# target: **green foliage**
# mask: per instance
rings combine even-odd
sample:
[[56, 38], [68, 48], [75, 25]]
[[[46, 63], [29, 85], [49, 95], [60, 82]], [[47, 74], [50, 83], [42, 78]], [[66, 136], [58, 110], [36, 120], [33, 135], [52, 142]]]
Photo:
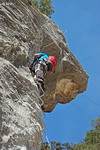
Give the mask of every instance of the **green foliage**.
[[94, 129], [87, 132], [86, 131], [86, 136], [82, 143], [77, 144], [72, 146], [73, 150], [100, 150], [100, 117], [96, 120], [92, 121], [92, 126], [93, 124]]
[[46, 15], [50, 17], [51, 19], [51, 14], [54, 13], [53, 7], [52, 4], [52, 0], [29, 0], [33, 6], [34, 7], [38, 8], [40, 11], [41, 12]]
[[51, 144], [51, 150], [63, 150], [64, 147], [63, 144], [59, 143], [61, 142], [52, 141]]
[[100, 131], [100, 116], [97, 120], [93, 120], [92, 123], [92, 124], [95, 129]]
[[[49, 147], [48, 143], [44, 144], [45, 146], [44, 145], [44, 149], [41, 149], [44, 150], [100, 150], [100, 117], [96, 120], [92, 121], [92, 126], [93, 124], [94, 129], [87, 132], [86, 131], [86, 136], [84, 140], [83, 141], [83, 142], [77, 144], [65, 143], [63, 144], [59, 142], [53, 141], [51, 142], [51, 146]], [[46, 146], [46, 148], [49, 148], [47, 149], [45, 149], [45, 147]]]
[[99, 132], [95, 130], [91, 130], [86, 133], [86, 138], [84, 140], [85, 143], [92, 144], [99, 144], [100, 142], [100, 132]]
[[47, 142], [43, 143], [42, 145], [42, 149], [40, 150], [73, 150], [72, 146], [73, 145], [69, 143], [65, 143], [63, 144], [59, 142], [53, 141], [50, 143], [50, 147]]
[[46, 142], [42, 144], [42, 146], [41, 150], [50, 150], [50, 148], [48, 142]]
[[[96, 145], [87, 144], [83, 143], [85, 144], [81, 143], [83, 144], [77, 144], [72, 147], [72, 150], [100, 150], [100, 147]], [[69, 149], [68, 148], [68, 150], [69, 150]]]

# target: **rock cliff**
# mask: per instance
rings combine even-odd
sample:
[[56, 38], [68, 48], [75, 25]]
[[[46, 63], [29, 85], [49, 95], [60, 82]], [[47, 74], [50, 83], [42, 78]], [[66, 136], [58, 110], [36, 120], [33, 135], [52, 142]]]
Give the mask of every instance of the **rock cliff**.
[[[0, 1], [0, 126], [1, 142], [0, 146], [2, 150], [37, 150], [41, 149], [42, 136], [43, 132], [44, 126], [42, 119], [42, 111], [46, 112], [50, 112], [53, 110], [57, 103], [62, 103], [64, 104], [69, 102], [73, 99], [80, 93], [86, 90], [88, 80], [88, 76], [81, 66], [78, 61], [73, 55], [70, 51], [67, 46], [66, 41], [61, 31], [57, 25], [51, 20], [46, 16], [42, 14], [36, 9], [31, 6], [28, 2], [28, 0], [11, 0], [3, 2]], [[47, 74], [45, 81], [45, 86], [46, 90], [45, 95], [40, 99], [37, 86], [32, 78], [28, 67], [32, 60], [34, 53], [39, 51], [43, 52], [49, 55], [53, 55], [57, 57], [58, 64], [55, 73]]]

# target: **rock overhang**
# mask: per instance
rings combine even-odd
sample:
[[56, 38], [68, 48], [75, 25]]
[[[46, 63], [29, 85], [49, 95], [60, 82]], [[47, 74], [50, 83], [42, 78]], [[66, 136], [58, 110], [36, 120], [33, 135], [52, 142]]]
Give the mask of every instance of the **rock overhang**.
[[[12, 0], [13, 5], [2, 6], [0, 9], [0, 100], [1, 108], [0, 110], [1, 126], [2, 146], [4, 150], [9, 148], [12, 149], [24, 148], [28, 150], [36, 149], [40, 150], [41, 146], [43, 131], [44, 127], [42, 115], [43, 111], [46, 112], [51, 112], [59, 102], [60, 103], [64, 104], [69, 102], [75, 98], [78, 94], [85, 91], [87, 87], [88, 81], [88, 76], [78, 61], [71, 52], [68, 48], [65, 37], [59, 27], [51, 20], [46, 16], [42, 14], [36, 9], [29, 5], [28, 0]], [[40, 51], [47, 54], [56, 56], [58, 61], [55, 73], [47, 73], [45, 81], [45, 87], [46, 89], [45, 94], [41, 99], [39, 96], [39, 92], [37, 86], [34, 81], [29, 70], [29, 65], [33, 60], [33, 55]]]
[[[51, 19], [46, 16], [42, 14], [36, 9], [32, 8], [33, 7], [28, 4], [27, 0], [18, 1], [16, 0], [16, 6], [15, 4], [11, 6], [4, 9], [0, 10], [2, 12], [3, 22], [1, 21], [3, 26], [2, 27], [0, 41], [0, 50], [1, 48], [0, 56], [6, 59], [12, 63], [17, 68], [25, 66], [27, 67], [31, 63], [33, 59], [33, 55], [38, 51], [44, 52], [48, 55], [53, 55], [57, 57], [58, 64], [57, 65], [56, 72], [54, 73], [48, 73], [45, 82], [46, 91], [44, 96], [43, 99], [44, 103], [43, 107], [43, 111], [47, 112], [51, 112], [53, 110], [57, 103], [66, 103], [70, 101], [75, 98], [78, 94], [85, 91], [87, 87], [88, 80], [88, 76], [78, 61], [71, 52], [68, 48], [65, 37], [60, 29]], [[18, 6], [20, 2], [20, 7], [18, 7]], [[26, 71], [28, 74], [29, 70], [28, 72], [26, 68]], [[6, 18], [4, 17], [3, 16], [6, 16]], [[9, 15], [6, 14], [9, 13]], [[6, 28], [3, 27], [6, 26]], [[25, 5], [22, 4], [24, 3]]]

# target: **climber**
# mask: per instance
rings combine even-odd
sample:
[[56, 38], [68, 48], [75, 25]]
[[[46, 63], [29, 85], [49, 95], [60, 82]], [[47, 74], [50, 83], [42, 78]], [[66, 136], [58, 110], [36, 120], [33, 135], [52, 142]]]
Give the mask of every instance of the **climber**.
[[34, 79], [37, 84], [39, 89], [40, 89], [40, 85], [42, 89], [44, 91], [45, 91], [44, 84], [44, 80], [47, 72], [55, 72], [55, 68], [57, 64], [57, 60], [55, 56], [49, 56], [44, 53], [38, 52], [34, 55], [33, 60], [33, 61], [29, 67], [29, 68]]

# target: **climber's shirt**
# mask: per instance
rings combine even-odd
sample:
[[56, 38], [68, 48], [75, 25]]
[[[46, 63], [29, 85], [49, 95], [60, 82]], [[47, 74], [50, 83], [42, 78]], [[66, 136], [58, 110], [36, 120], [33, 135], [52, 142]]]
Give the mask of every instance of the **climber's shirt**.
[[46, 71], [55, 72], [51, 70], [54, 70], [52, 69], [53, 67], [53, 63], [50, 61], [48, 61], [49, 57], [47, 54], [39, 52], [38, 52], [34, 55], [34, 58], [33, 62], [30, 66], [29, 68], [31, 72], [35, 72], [35, 65], [38, 64], [42, 64], [40, 65], [45, 66], [46, 69], [47, 67]]
[[44, 62], [48, 60], [49, 56], [44, 53], [38, 52], [37, 52], [34, 57], [35, 57], [34, 60], [34, 65], [39, 61], [44, 61]]
[[46, 65], [48, 64], [46, 64], [49, 57], [49, 56], [44, 53], [38, 52], [34, 55], [34, 59], [32, 63], [29, 68], [31, 72], [34, 72], [35, 70], [35, 65], [39, 63], [39, 64], [47, 66]]

